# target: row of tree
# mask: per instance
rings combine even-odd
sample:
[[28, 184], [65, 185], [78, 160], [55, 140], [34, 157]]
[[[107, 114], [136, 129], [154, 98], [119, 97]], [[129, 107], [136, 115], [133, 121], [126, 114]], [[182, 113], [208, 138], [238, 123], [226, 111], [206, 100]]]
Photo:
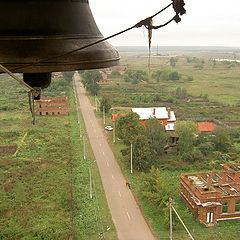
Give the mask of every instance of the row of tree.
[[[116, 133], [118, 137], [122, 139], [123, 143], [128, 147], [121, 151], [128, 162], [130, 158], [130, 144], [133, 145], [134, 168], [139, 171], [146, 171], [150, 169], [152, 165], [159, 165], [159, 157], [164, 154], [164, 147], [168, 144], [169, 138], [169, 134], [165, 132], [162, 123], [155, 118], [151, 118], [146, 121], [146, 126], [140, 123], [139, 117], [136, 113], [130, 112], [126, 116], [122, 116], [117, 119], [116, 126]], [[214, 154], [226, 155], [229, 152], [234, 153], [233, 140], [228, 129], [220, 127], [216, 128], [211, 135], [200, 134], [196, 123], [192, 121], [177, 121], [175, 133], [178, 138], [178, 151], [176, 154], [176, 158], [180, 159], [187, 162], [201, 161], [210, 157], [214, 157]]]

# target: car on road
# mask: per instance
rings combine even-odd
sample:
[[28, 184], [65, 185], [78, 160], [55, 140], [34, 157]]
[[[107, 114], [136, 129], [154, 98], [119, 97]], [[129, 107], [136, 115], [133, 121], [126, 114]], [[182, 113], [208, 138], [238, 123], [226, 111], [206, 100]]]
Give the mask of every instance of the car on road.
[[109, 126], [105, 126], [105, 130], [112, 131], [113, 129], [113, 127]]

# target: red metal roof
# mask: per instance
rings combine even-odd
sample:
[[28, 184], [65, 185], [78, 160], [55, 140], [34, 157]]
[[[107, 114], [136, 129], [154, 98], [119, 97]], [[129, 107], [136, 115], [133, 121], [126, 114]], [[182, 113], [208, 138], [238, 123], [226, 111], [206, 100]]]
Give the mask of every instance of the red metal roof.
[[199, 122], [198, 124], [198, 128], [200, 132], [210, 132], [214, 130], [213, 123], [211, 122]]
[[122, 116], [126, 116], [126, 114], [124, 113], [118, 114], [120, 113], [113, 113], [112, 116], [112, 123], [114, 123], [116, 119], [117, 119], [119, 115]]

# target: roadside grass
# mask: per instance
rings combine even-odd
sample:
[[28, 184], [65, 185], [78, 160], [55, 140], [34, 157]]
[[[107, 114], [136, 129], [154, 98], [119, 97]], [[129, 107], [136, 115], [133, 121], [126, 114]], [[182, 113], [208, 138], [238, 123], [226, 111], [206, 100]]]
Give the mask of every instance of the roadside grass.
[[[6, 109], [0, 109], [0, 145], [16, 144], [19, 150], [13, 155], [0, 157], [0, 240], [54, 240], [73, 240], [99, 239], [99, 232], [106, 230], [106, 226], [110, 226], [111, 230], [104, 234], [105, 239], [116, 240], [116, 233], [107, 204], [97, 167], [92, 158], [93, 191], [93, 200], [89, 200], [89, 161], [83, 161], [82, 141], [79, 137], [79, 127], [73, 103], [73, 95], [69, 87], [65, 89], [69, 100], [69, 116], [37, 116], [35, 126], [32, 125], [32, 121], [28, 106], [27, 95], [23, 88], [7, 77], [1, 74], [0, 83], [0, 97], [1, 107], [6, 105]], [[18, 91], [23, 91], [22, 99], [7, 98], [14, 95], [18, 96]], [[57, 95], [53, 92], [50, 94]]]
[[[104, 234], [104, 239], [111, 240], [117, 239], [116, 230], [111, 217], [100, 176], [97, 165], [94, 158], [88, 138], [86, 137], [86, 159], [83, 158], [83, 139], [80, 135], [80, 127], [78, 123], [77, 114], [75, 110], [70, 111], [71, 131], [71, 139], [73, 163], [73, 201], [74, 227], [77, 238], [75, 239], [91, 239], [89, 240], [99, 239], [100, 232], [105, 232], [108, 226], [112, 229]], [[85, 134], [85, 127], [81, 112], [79, 112], [81, 128], [81, 135]], [[89, 167], [91, 164], [92, 184], [93, 188], [92, 193], [92, 199], [90, 199], [90, 184]], [[71, 98], [71, 105], [73, 105], [73, 95]]]

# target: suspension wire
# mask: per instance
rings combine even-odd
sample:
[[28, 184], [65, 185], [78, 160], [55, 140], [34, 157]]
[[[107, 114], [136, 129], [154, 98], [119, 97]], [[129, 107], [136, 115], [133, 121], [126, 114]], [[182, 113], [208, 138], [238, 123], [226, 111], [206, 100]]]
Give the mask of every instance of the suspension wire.
[[[79, 51], [83, 50], [87, 48], [100, 43], [117, 36], [122, 34], [126, 32], [135, 28], [139, 28], [140, 27], [149, 25], [149, 19], [151, 19], [153, 18], [168, 8], [174, 4], [172, 3], [171, 3], [165, 7], [151, 16], [143, 20], [142, 20], [136, 24], [126, 29], [114, 34], [107, 37], [91, 43], [81, 47], [75, 49], [62, 54], [61, 54], [38, 61], [34, 63], [29, 64], [22, 67], [16, 68], [13, 70], [15, 71], [24, 69], [31, 66], [34, 66], [40, 63], [44, 63], [48, 61], [57, 59], [58, 58], [63, 57], [76, 52]], [[166, 26], [169, 22], [163, 25]], [[158, 28], [154, 28], [152, 29], [156, 29]]]
[[9, 70], [6, 68], [1, 64], [0, 65], [0, 69], [9, 75], [21, 84], [27, 87], [28, 88], [33, 91], [35, 89], [29, 85], [15, 75]]
[[7, 74], [17, 81], [21, 84], [31, 90], [28, 92], [28, 96], [30, 112], [31, 112], [33, 121], [33, 125], [35, 125], [35, 112], [34, 97], [39, 95], [41, 92], [41, 88], [37, 87], [32, 87], [19, 78], [9, 70], [6, 68], [1, 64], [0, 65], [0, 69]]

